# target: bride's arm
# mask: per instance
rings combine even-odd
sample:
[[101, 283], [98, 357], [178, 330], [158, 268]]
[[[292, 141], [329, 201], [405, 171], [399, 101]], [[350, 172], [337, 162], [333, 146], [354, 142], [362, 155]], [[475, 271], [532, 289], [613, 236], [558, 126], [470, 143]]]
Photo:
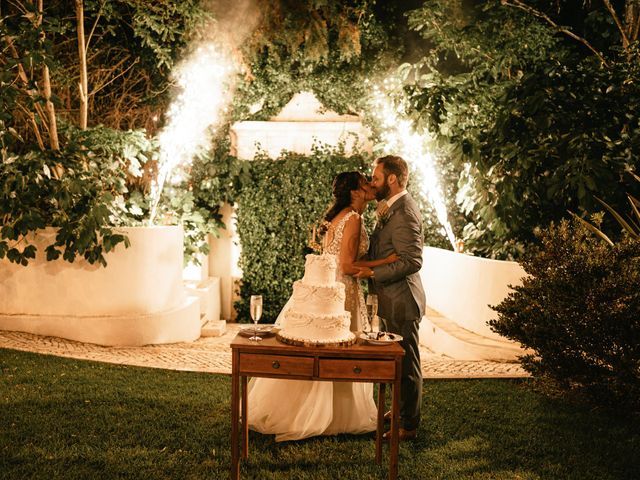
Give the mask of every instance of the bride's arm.
[[354, 215], [346, 221], [344, 228], [343, 235], [341, 240], [340, 251], [338, 260], [342, 273], [348, 275], [356, 275], [360, 270], [356, 264], [356, 260], [358, 252], [360, 237], [361, 220], [358, 215]]
[[395, 262], [400, 258], [396, 253], [392, 253], [392, 254], [385, 258], [376, 260], [361, 260], [354, 262], [354, 266], [359, 267], [368, 267], [370, 268]]
[[360, 238], [360, 232], [362, 225], [360, 218], [355, 215], [348, 219], [345, 224], [340, 251], [340, 256], [339, 260], [341, 269], [343, 274], [352, 275], [359, 273], [362, 267], [368, 267], [370, 268], [395, 262], [400, 258], [394, 253], [385, 258], [376, 260], [356, 260], [358, 254]]

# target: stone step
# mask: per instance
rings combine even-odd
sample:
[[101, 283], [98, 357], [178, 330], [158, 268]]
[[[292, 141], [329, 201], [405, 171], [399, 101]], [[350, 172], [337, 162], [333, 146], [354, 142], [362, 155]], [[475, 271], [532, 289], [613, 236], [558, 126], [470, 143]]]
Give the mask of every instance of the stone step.
[[222, 336], [226, 331], [226, 320], [207, 320], [203, 325], [201, 329], [201, 337], [211, 337]]
[[453, 321], [443, 316], [439, 312], [427, 307], [427, 311], [421, 322], [419, 331], [420, 343], [435, 353], [445, 355], [457, 360], [485, 360], [505, 362], [518, 362], [518, 357], [528, 353], [517, 343], [512, 341], [485, 337], [460, 326]]

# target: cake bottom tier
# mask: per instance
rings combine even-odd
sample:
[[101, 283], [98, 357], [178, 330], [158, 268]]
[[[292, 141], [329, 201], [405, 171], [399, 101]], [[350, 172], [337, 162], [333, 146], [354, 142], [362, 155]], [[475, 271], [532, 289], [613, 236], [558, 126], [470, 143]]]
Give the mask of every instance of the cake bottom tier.
[[355, 334], [349, 330], [350, 322], [350, 315], [348, 311], [337, 315], [321, 315], [311, 314], [289, 310], [285, 315], [281, 330], [278, 334], [278, 338], [282, 341], [286, 343], [298, 345], [349, 345], [355, 343], [356, 339]]
[[344, 335], [339, 338], [329, 339], [315, 339], [303, 338], [303, 335], [297, 336], [289, 334], [281, 331], [277, 334], [276, 338], [284, 343], [299, 346], [348, 346], [356, 343], [357, 339], [353, 332], [348, 332], [348, 335]]

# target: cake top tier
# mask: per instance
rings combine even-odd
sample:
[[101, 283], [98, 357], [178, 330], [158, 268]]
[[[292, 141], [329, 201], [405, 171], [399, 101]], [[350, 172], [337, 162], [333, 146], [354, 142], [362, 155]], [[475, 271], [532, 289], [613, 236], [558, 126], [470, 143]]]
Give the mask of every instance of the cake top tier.
[[306, 254], [305, 271], [302, 281], [303, 280], [304, 283], [318, 285], [330, 285], [334, 284], [336, 280], [337, 260], [335, 255], [329, 254], [315, 255], [317, 254]]

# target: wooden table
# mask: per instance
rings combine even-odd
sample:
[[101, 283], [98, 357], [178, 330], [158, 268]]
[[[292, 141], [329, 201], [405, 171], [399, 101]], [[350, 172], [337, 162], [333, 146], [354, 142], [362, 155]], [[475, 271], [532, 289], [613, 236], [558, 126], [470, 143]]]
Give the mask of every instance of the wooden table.
[[[379, 384], [376, 442], [376, 463], [381, 464], [385, 405], [385, 387], [387, 383], [392, 384], [392, 412], [389, 468], [389, 479], [397, 479], [399, 438], [398, 434], [400, 385], [402, 362], [404, 351], [398, 343], [382, 346], [372, 346], [360, 341], [352, 346], [322, 347], [308, 347], [288, 345], [279, 341], [274, 337], [268, 337], [259, 342], [250, 341], [248, 338], [237, 335], [231, 343], [232, 355], [232, 384], [231, 479], [240, 479], [240, 456], [239, 445], [242, 430], [242, 457], [246, 459], [248, 455], [248, 425], [246, 421], [248, 409], [247, 400], [247, 377], [258, 377], [328, 381], [367, 382]], [[240, 410], [243, 418], [241, 423]]]

